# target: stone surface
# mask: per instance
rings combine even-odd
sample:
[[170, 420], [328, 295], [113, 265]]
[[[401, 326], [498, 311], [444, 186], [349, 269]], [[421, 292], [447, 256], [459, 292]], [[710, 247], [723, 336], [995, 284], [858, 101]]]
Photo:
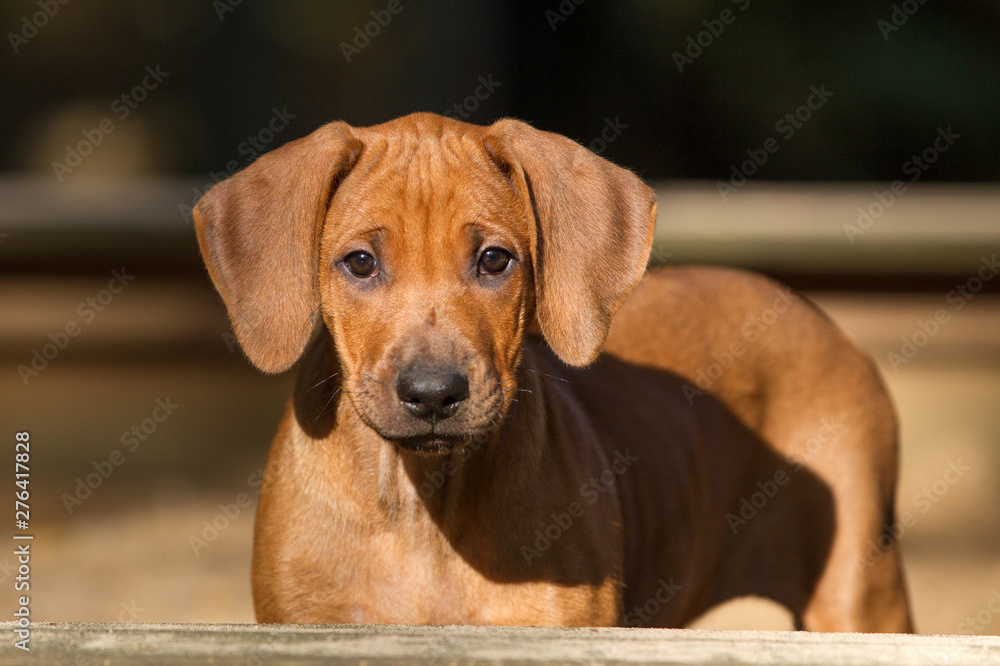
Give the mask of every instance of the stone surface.
[[[893, 664], [1000, 664], [1000, 637], [849, 634], [691, 630], [372, 626], [365, 625], [111, 624], [45, 623], [32, 626], [30, 654], [14, 647], [11, 637], [0, 648], [0, 664], [101, 664], [106, 666], [187, 663], [212, 664], [311, 664], [315, 663], [388, 664], [605, 664]], [[6, 636], [13, 637], [13, 624], [5, 621], [2, 628]]]

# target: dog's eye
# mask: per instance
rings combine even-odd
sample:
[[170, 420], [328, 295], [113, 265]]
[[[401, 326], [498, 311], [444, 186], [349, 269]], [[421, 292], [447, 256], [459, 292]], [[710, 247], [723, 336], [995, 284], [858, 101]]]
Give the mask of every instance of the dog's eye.
[[357, 251], [350, 254], [344, 259], [344, 263], [350, 272], [357, 277], [371, 277], [377, 273], [378, 266], [374, 255], [364, 251]]
[[481, 274], [498, 274], [504, 271], [508, 265], [511, 259], [510, 253], [503, 249], [494, 247], [488, 248], [479, 256], [478, 269]]

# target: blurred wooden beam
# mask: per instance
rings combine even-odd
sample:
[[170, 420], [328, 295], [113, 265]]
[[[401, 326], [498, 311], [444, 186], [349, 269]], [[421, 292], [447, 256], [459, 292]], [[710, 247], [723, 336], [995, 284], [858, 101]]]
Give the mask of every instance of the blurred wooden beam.
[[[912, 183], [893, 185], [889, 183], [788, 183], [751, 180], [723, 198], [716, 182], [680, 181], [654, 183], [659, 202], [653, 264], [704, 263], [745, 267], [776, 275], [803, 288], [825, 287], [823, 280], [795, 280], [795, 276], [833, 277], [834, 284], [854, 275], [860, 281], [890, 280], [875, 288], [898, 289], [927, 278], [960, 277], [975, 270], [981, 258], [1000, 250], [1000, 185]], [[81, 180], [61, 185], [52, 178], [16, 176], [0, 177], [0, 235], [0, 271], [37, 273], [95, 271], [109, 262], [128, 260], [163, 274], [203, 272], [188, 212], [199, 194], [224, 174], [195, 177], [148, 179], [131, 181]], [[938, 284], [918, 288], [937, 290]]]
[[653, 260], [662, 263], [705, 263], [743, 266], [773, 272], [864, 274], [964, 274], [976, 269], [983, 254], [989, 256], [1000, 251], [1000, 187], [993, 185], [951, 184], [906, 184], [902, 194], [894, 194], [890, 183], [776, 183], [751, 181], [723, 198], [715, 182], [684, 182], [659, 183], [656, 188], [659, 204]]

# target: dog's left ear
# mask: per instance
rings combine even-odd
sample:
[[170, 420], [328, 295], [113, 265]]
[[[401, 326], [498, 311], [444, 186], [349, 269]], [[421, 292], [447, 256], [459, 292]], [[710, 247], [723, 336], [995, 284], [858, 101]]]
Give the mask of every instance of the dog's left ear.
[[537, 317], [547, 343], [564, 362], [578, 367], [592, 363], [602, 351], [613, 317], [643, 276], [651, 248], [656, 214], [655, 194], [638, 176], [603, 159], [567, 137], [534, 129], [525, 123], [504, 118], [488, 128], [484, 141], [487, 151], [511, 181], [534, 220], [532, 245]]

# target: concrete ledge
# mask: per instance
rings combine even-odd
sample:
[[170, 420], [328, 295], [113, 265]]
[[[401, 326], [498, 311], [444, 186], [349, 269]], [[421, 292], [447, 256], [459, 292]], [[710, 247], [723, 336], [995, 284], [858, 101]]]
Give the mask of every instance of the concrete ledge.
[[934, 636], [638, 629], [573, 629], [446, 626], [436, 627], [344, 625], [229, 625], [36, 623], [32, 628], [30, 654], [14, 647], [14, 624], [6, 621], [2, 625], [7, 639], [0, 648], [0, 664], [101, 664], [105, 665], [186, 663], [237, 664], [433, 664], [509, 663], [516, 664], [887, 664], [1000, 664], [1000, 636]]

